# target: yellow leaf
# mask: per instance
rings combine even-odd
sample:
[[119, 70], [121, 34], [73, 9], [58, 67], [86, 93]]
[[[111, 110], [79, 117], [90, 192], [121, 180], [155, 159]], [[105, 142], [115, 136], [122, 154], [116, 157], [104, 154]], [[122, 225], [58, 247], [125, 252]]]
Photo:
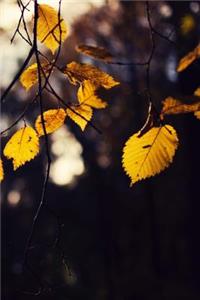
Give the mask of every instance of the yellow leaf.
[[177, 68], [177, 72], [180, 72], [187, 68], [191, 63], [200, 57], [200, 43], [194, 50], [190, 52], [186, 55], [180, 60]]
[[199, 101], [195, 103], [189, 104], [185, 104], [180, 101], [175, 99], [171, 97], [169, 97], [165, 99], [163, 103], [163, 106], [160, 117], [163, 119], [164, 115], [171, 114], [177, 114], [194, 112], [200, 109], [200, 101]]
[[195, 112], [194, 115], [198, 118], [196, 119], [200, 119], [200, 111]]
[[7, 143], [5, 147], [3, 152], [6, 157], [13, 160], [13, 164], [14, 170], [31, 160], [39, 153], [39, 139], [35, 130], [31, 127], [24, 127], [17, 131], [10, 139]]
[[68, 116], [84, 131], [85, 128], [88, 122], [89, 121], [91, 120], [93, 112], [91, 107], [83, 104], [83, 105], [75, 107], [76, 106], [71, 106], [72, 110], [68, 108], [66, 111]]
[[4, 174], [3, 165], [2, 159], [0, 159], [0, 180], [1, 182], [4, 178]]
[[113, 77], [94, 66], [89, 64], [83, 64], [75, 62], [70, 62], [66, 67], [63, 74], [67, 75], [72, 84], [76, 85], [77, 83], [81, 83], [85, 80], [89, 80], [97, 87], [103, 86], [105, 89], [109, 89], [117, 85], [119, 85], [119, 82], [115, 81]]
[[194, 94], [195, 96], [200, 97], [200, 87], [199, 87], [195, 90]]
[[67, 35], [67, 28], [64, 20], [63, 20], [61, 16], [59, 21], [59, 18], [58, 13], [55, 9], [48, 5], [44, 4], [37, 6], [39, 7], [38, 12], [39, 18], [38, 16], [37, 31], [37, 37], [40, 42], [45, 44], [51, 51], [53, 54], [62, 42], [66, 39]]
[[[20, 77], [20, 81], [23, 86], [28, 90], [35, 84], [36, 84], [38, 80], [38, 76], [37, 63], [34, 63], [25, 70], [23, 72], [21, 76]], [[41, 66], [46, 75], [48, 75], [48, 71], [50, 66], [49, 64], [42, 63]], [[42, 77], [42, 73], [41, 71], [41, 75]]]
[[154, 127], [140, 137], [140, 131], [129, 138], [124, 147], [123, 152], [122, 162], [124, 170], [131, 179], [131, 184], [146, 178], [156, 175], [169, 166], [173, 159], [173, 157], [178, 146], [178, 138], [176, 132], [170, 125], [166, 125], [162, 127]]
[[76, 51], [81, 53], [85, 55], [87, 55], [95, 59], [104, 60], [102, 61], [108, 62], [112, 61], [112, 56], [106, 49], [102, 47], [98, 47], [87, 45], [80, 45], [76, 46]]
[[[46, 133], [51, 133], [55, 131], [63, 125], [65, 120], [66, 114], [67, 113], [63, 110], [65, 109], [51, 109], [43, 113], [43, 115], [45, 123]], [[37, 117], [35, 124], [36, 131], [37, 131], [39, 136], [45, 135], [44, 134], [43, 128], [42, 124], [41, 115]]]
[[96, 89], [95, 85], [88, 80], [85, 80], [79, 88], [78, 91], [78, 99], [80, 104], [85, 104], [97, 109], [105, 108], [107, 105], [107, 103], [101, 100], [95, 93], [96, 93]]
[[189, 33], [194, 29], [196, 24], [194, 18], [191, 14], [189, 14], [185, 15], [183, 18], [182, 16], [181, 23], [181, 31], [183, 35], [187, 35]]

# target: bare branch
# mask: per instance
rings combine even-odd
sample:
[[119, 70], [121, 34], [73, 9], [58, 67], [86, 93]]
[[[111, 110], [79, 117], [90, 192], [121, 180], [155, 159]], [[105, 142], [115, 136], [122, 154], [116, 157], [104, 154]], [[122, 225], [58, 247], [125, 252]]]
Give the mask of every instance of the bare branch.
[[37, 94], [32, 100], [29, 104], [28, 102], [23, 111], [13, 123], [8, 127], [2, 131], [1, 130], [0, 135], [4, 135], [6, 132], [10, 130], [19, 123], [19, 122], [25, 115], [30, 108], [31, 106], [36, 100], [38, 96]]
[[[37, 40], [37, 33], [38, 11], [38, 4], [37, 0], [36, 0], [34, 6], [34, 15], [35, 15], [33, 32], [34, 36], [33, 46], [37, 64], [38, 70], [38, 94], [39, 102], [41, 117], [42, 126], [44, 133], [47, 162], [47, 167], [45, 176], [43, 184], [41, 198], [33, 220], [30, 232], [28, 237], [24, 254], [24, 266], [28, 265], [29, 250], [30, 251], [32, 244], [33, 237], [35, 232], [37, 222], [39, 218], [41, 211], [47, 204], [47, 200], [46, 196], [47, 188], [49, 177], [51, 164], [51, 160], [49, 146], [48, 136], [46, 131], [44, 115], [43, 102], [43, 91], [49, 82], [49, 78], [54, 67], [56, 63], [60, 52], [61, 44], [61, 29], [59, 24], [60, 31], [60, 35], [59, 48], [56, 56], [54, 61], [51, 66], [47, 77], [43, 69], [40, 61], [40, 57], [41, 53], [38, 49]], [[58, 226], [58, 233], [54, 242], [53, 247], [57, 247], [60, 237], [62, 225], [58, 217], [53, 213], [53, 216], [56, 218]], [[52, 290], [47, 283], [39, 292], [44, 292]], [[59, 8], [58, 17], [60, 21], [61, 0], [59, 0]], [[42, 77], [44, 74], [45, 81], [42, 86]], [[50, 212], [50, 209], [47, 210]]]
[[[21, 15], [19, 19], [18, 24], [14, 33], [11, 39], [11, 43], [13, 42], [17, 33], [21, 34], [20, 33], [19, 30], [21, 23], [22, 22], [23, 22], [24, 28], [27, 35], [28, 41], [29, 39], [29, 44], [31, 44], [31, 41], [27, 28], [24, 16], [24, 13], [31, 1], [31, 0], [28, 1], [26, 5], [23, 5], [22, 1], [21, 0], [17, 0], [17, 5], [18, 3], [19, 8], [21, 11]], [[25, 39], [24, 36], [23, 39]]]
[[6, 98], [12, 88], [18, 80], [21, 75], [25, 69], [33, 55], [35, 50], [34, 51], [34, 47], [33, 46], [30, 50], [28, 55], [21, 67], [18, 71], [13, 79], [9, 85], [3, 93], [1, 97], [1, 103], [3, 103], [5, 98]]

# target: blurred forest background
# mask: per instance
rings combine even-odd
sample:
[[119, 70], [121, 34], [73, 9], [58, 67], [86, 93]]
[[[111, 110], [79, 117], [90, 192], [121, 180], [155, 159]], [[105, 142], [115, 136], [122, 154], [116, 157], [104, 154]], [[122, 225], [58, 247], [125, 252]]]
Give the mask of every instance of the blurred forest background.
[[[75, 52], [75, 45], [86, 44], [102, 46], [112, 53], [116, 60], [125, 62], [138, 61], [146, 61], [151, 49], [150, 33], [146, 16], [145, 1], [109, 1], [88, 5], [87, 10], [72, 19], [70, 35], [63, 46], [59, 64], [63, 65], [73, 60], [92, 63], [113, 75], [115, 79], [120, 81], [121, 85], [103, 93], [103, 98], [109, 102], [109, 106], [105, 110], [96, 112], [93, 122], [104, 134], [99, 134], [89, 126], [83, 134], [77, 125], [68, 120], [66, 125], [50, 136], [53, 162], [47, 192], [48, 204], [42, 212], [35, 230], [33, 247], [29, 253], [30, 270], [22, 268], [25, 245], [41, 195], [45, 166], [45, 145], [37, 158], [14, 173], [10, 162], [5, 160], [6, 177], [2, 184], [1, 214], [2, 220], [2, 299], [33, 299], [82, 300], [145, 300], [200, 299], [200, 242], [199, 238], [200, 222], [199, 180], [200, 160], [200, 146], [199, 141], [200, 123], [192, 114], [167, 117], [167, 123], [175, 126], [181, 142], [173, 163], [167, 170], [155, 177], [136, 184], [130, 189], [129, 179], [123, 171], [121, 164], [122, 149], [127, 138], [142, 127], [146, 119], [148, 107], [146, 92], [145, 68], [141, 66], [129, 66], [107, 65]], [[159, 1], [155, 2], [150, 1], [152, 23], [158, 32], [171, 37], [172, 43], [156, 35], [156, 51], [153, 58], [151, 70], [151, 83], [154, 105], [159, 109], [162, 101], [168, 96], [187, 98], [199, 85], [200, 64], [198, 60], [182, 73], [175, 73], [178, 60], [194, 48], [199, 41], [200, 31], [200, 2]], [[8, 97], [1, 109], [2, 128], [8, 127], [22, 111], [27, 102], [31, 100], [36, 90], [33, 88], [28, 94], [19, 83]], [[62, 77], [56, 77], [52, 83], [67, 102], [74, 98], [76, 89], [68, 83]], [[40, 110], [36, 103], [26, 115], [28, 122], [33, 123]], [[56, 100], [46, 94], [45, 101], [45, 109], [54, 107]], [[1, 34], [9, 40], [12, 34], [2, 27]], [[17, 56], [23, 47], [16, 43], [15, 50]], [[2, 139], [3, 147], [12, 132]], [[78, 12], [81, 4], [73, 2]], [[18, 67], [23, 61], [24, 57], [17, 60]]]

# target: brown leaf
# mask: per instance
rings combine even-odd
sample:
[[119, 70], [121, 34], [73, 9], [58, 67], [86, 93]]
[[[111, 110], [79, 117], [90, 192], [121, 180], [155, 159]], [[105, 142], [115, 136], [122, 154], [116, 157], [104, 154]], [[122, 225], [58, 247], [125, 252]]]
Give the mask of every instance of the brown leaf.
[[66, 67], [63, 74], [67, 75], [71, 83], [75, 85], [79, 83], [79, 84], [83, 82], [85, 80], [89, 80], [97, 87], [103, 86], [105, 89], [109, 89], [117, 85], [119, 85], [119, 82], [115, 81], [112, 76], [92, 65], [88, 64], [83, 64], [75, 62], [70, 62]]
[[112, 61], [113, 57], [112, 57], [111, 53], [109, 53], [106, 49], [102, 47], [97, 47], [95, 46], [85, 45], [82, 44], [75, 47], [76, 51], [83, 54], [91, 57], [95, 59], [104, 60], [102, 61], [108, 62]]
[[194, 61], [200, 57], [200, 43], [195, 49], [187, 54], [180, 60], [177, 68], [177, 72], [180, 72], [184, 70]]

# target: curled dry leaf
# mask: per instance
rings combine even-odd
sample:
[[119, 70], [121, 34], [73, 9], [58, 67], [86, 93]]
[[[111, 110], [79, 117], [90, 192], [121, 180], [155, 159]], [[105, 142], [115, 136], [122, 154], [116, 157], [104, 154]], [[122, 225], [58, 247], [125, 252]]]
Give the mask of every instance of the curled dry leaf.
[[111, 62], [113, 57], [112, 56], [106, 49], [102, 47], [97, 47], [95, 46], [85, 45], [82, 44], [75, 47], [76, 51], [85, 55], [87, 55], [95, 59], [103, 60], [103, 61], [107, 62]]
[[37, 37], [40, 42], [46, 45], [46, 47], [50, 49], [53, 54], [62, 42], [66, 39], [67, 35], [67, 27], [62, 17], [59, 18], [58, 12], [53, 8], [51, 6], [44, 4], [40, 4], [42, 5], [38, 5], [38, 16], [39, 14], [37, 25]]
[[178, 146], [178, 138], [175, 129], [169, 125], [167, 125], [160, 127], [154, 127], [140, 137], [140, 131], [129, 138], [124, 147], [123, 152], [122, 162], [124, 170], [131, 180], [131, 185], [140, 180], [156, 175], [169, 166], [173, 159], [176, 150]]
[[105, 89], [109, 89], [117, 85], [119, 85], [119, 82], [115, 81], [112, 76], [92, 65], [88, 64], [83, 64], [75, 62], [70, 62], [72, 63], [67, 64], [66, 69], [65, 67], [64, 74], [67, 75], [67, 76], [71, 83], [75, 85], [79, 83], [80, 84], [84, 82], [84, 80], [90, 80], [96, 87], [97, 88], [101, 86], [105, 88]]
[[31, 160], [39, 153], [39, 139], [37, 134], [35, 130], [31, 127], [24, 127], [19, 130], [14, 134], [13, 135], [7, 143], [5, 147], [3, 152], [6, 157], [13, 160], [13, 164], [14, 170]]
[[[66, 114], [65, 110], [63, 109], [51, 109], [43, 113], [45, 129], [47, 134], [51, 133], [55, 131], [63, 125], [65, 120]], [[44, 134], [44, 132], [42, 124], [41, 115], [39, 115], [36, 120], [35, 125], [36, 130], [39, 136], [45, 135]]]
[[184, 70], [190, 65], [197, 59], [200, 57], [200, 43], [194, 50], [190, 52], [186, 55], [180, 60], [177, 68], [177, 72], [180, 72]]
[[180, 114], [194, 112], [199, 110], [200, 108], [200, 101], [190, 104], [185, 104], [179, 100], [176, 99], [171, 97], [167, 97], [163, 102], [163, 106], [160, 117], [161, 117], [162, 120], [164, 117], [164, 115], [175, 114]]

